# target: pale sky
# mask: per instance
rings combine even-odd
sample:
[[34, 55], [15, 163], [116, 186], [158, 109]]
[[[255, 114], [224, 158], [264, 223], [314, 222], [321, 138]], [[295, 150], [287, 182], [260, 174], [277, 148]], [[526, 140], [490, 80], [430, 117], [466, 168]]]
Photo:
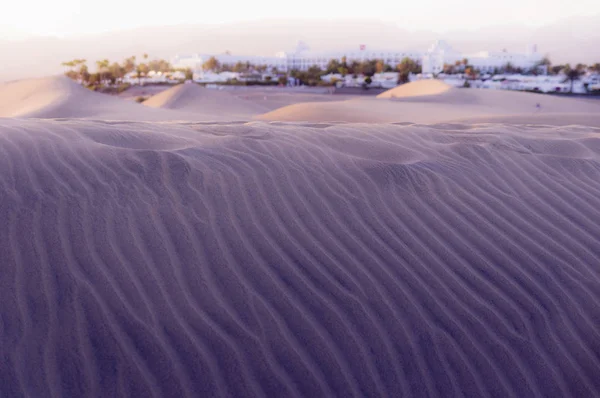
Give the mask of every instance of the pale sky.
[[32, 35], [74, 36], [146, 26], [186, 24], [211, 24], [270, 18], [316, 19], [321, 18], [374, 18], [397, 23], [402, 27], [411, 30], [426, 30], [441, 32], [452, 30], [475, 29], [486, 26], [518, 24], [528, 26], [542, 26], [570, 16], [600, 14], [600, 0], [578, 0], [575, 8], [571, 2], [560, 0], [504, 0], [500, 2], [478, 2], [470, 0], [420, 0], [414, 1], [382, 0], [370, 2], [360, 2], [358, 6], [349, 6], [350, 2], [314, 0], [286, 1], [274, 0], [239, 0], [217, 1], [181, 0], [174, 1], [138, 0], [33, 0], [29, 1], [11, 1], [3, 7], [3, 11], [0, 15], [0, 38], [9, 39]]

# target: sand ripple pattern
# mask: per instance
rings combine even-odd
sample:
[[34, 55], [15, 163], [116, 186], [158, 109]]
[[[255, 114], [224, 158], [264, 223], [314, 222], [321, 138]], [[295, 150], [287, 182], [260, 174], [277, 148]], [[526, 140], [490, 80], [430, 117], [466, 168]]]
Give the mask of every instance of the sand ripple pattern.
[[497, 125], [297, 125], [254, 123], [241, 125], [118, 123], [0, 119], [0, 397], [184, 397], [320, 397], [448, 397], [590, 397], [600, 395], [600, 132], [594, 128]]

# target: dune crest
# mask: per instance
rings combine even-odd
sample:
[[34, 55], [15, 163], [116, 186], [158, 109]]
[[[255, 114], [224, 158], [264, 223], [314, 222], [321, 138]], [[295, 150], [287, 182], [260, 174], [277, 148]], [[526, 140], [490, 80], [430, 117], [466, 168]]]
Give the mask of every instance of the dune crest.
[[[530, 93], [499, 90], [456, 88], [435, 80], [430, 80], [405, 84], [380, 95], [377, 99], [371, 98], [364, 98], [342, 101], [302, 103], [289, 105], [255, 117], [256, 120], [274, 121], [321, 122], [378, 123], [412, 122], [417, 123], [438, 123], [465, 120], [476, 120], [481, 123], [488, 121], [500, 120], [505, 123], [528, 124], [528, 120], [552, 120], [560, 124], [567, 124], [567, 120], [584, 125], [599, 126], [600, 101], [593, 99], [568, 98]], [[387, 97], [379, 97], [385, 93]], [[574, 119], [572, 115], [580, 115]]]
[[143, 105], [154, 108], [159, 108], [172, 109], [194, 113], [204, 114], [216, 120], [224, 118], [231, 120], [238, 118], [248, 119], [252, 116], [265, 112], [267, 109], [252, 101], [241, 99], [227, 92], [214, 89], [209, 89], [201, 87], [196, 84], [180, 84], [153, 96], [142, 103]]
[[434, 79], [430, 79], [426, 80], [422, 80], [403, 84], [377, 95], [377, 98], [385, 99], [394, 98], [400, 98], [417, 97], [443, 94], [455, 89], [455, 88], [440, 80]]
[[600, 306], [600, 128], [457, 124], [431, 125], [310, 125], [252, 123], [239, 125], [0, 119], [0, 257], [3, 261], [0, 294], [0, 396], [154, 396], [401, 397], [420, 396], [531, 397], [600, 395]]
[[66, 102], [67, 102], [72, 95], [74, 83], [65, 77], [49, 77], [51, 78], [33, 79], [13, 82], [0, 85], [0, 117], [43, 117], [52, 114]]
[[0, 85], [0, 117], [37, 118], [67, 118], [109, 120], [154, 121], [205, 120], [199, 115], [166, 109], [150, 109], [134, 102], [124, 100], [115, 96], [94, 92], [63, 76], [55, 76], [44, 78], [18, 81]]

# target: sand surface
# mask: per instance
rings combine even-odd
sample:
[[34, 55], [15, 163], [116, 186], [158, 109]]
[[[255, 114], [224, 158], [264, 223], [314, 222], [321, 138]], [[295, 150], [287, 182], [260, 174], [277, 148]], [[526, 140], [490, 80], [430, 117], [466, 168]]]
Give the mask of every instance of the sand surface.
[[200, 115], [207, 120], [225, 120], [229, 121], [234, 120], [248, 120], [253, 116], [266, 112], [267, 108], [262, 106], [256, 101], [247, 100], [241, 99], [225, 91], [204, 88], [194, 84], [180, 84], [153, 96], [147, 100], [142, 104], [153, 108], [174, 109]]
[[[233, 102], [223, 99], [222, 95], [227, 93], [213, 92], [205, 98], [200, 95], [194, 95], [196, 90], [205, 90], [195, 85], [189, 89], [182, 90], [177, 86], [151, 97], [146, 106], [118, 97], [91, 91], [65, 77], [61, 76], [27, 80], [0, 85], [0, 117], [39, 118], [78, 118], [102, 120], [157, 121], [222, 121], [227, 114], [227, 120], [249, 120], [252, 116], [266, 110], [248, 101], [248, 107], [253, 108], [254, 112], [239, 113], [240, 107]], [[205, 106], [206, 102], [217, 104], [211, 108]], [[190, 104], [189, 97], [197, 102], [196, 106]]]
[[439, 81], [420, 81], [397, 87], [379, 95], [375, 98], [360, 98], [342, 101], [301, 103], [288, 105], [256, 117], [257, 120], [272, 121], [328, 122], [375, 123], [411, 122], [416, 123], [435, 123], [476, 119], [483, 122], [486, 118], [509, 117], [518, 116], [511, 122], [524, 121], [531, 117], [537, 118], [541, 115], [558, 118], [562, 115], [578, 114], [577, 124], [599, 126], [597, 117], [600, 113], [600, 101], [576, 98], [564, 98], [531, 93], [497, 90], [455, 88]]
[[158, 94], [171, 88], [172, 86], [168, 84], [148, 84], [144, 85], [132, 85], [126, 90], [116, 95], [120, 98], [133, 101], [139, 97], [148, 98], [154, 95]]
[[0, 87], [0, 117], [53, 118], [88, 118], [122, 120], [149, 121], [169, 119], [169, 114], [163, 111], [149, 112], [143, 106], [108, 95], [94, 92], [85, 88], [63, 76], [27, 80], [8, 83]]
[[405, 98], [429, 96], [443, 94], [451, 91], [453, 87], [442, 81], [438, 80], [423, 80], [401, 85], [400, 85], [376, 96], [379, 98], [387, 99], [394, 98]]
[[266, 109], [265, 112], [270, 111], [289, 105], [301, 103], [318, 102], [327, 102], [347, 100], [356, 97], [351, 95], [335, 95], [319, 93], [285, 92], [278, 92], [274, 90], [253, 90], [246, 93], [243, 92], [235, 93], [238, 97], [248, 100], [255, 101], [262, 107]]
[[[266, 122], [228, 123], [89, 120], [103, 112], [52, 90], [31, 92], [38, 109], [17, 118], [0, 118], [0, 397], [164, 397], [322, 397], [450, 397], [599, 397], [600, 391], [600, 128], [583, 125], [589, 112], [571, 113], [530, 116], [502, 114], [453, 123], [352, 123]], [[72, 116], [56, 119], [25, 118], [58, 109]], [[402, 106], [403, 101], [372, 99], [386, 107]], [[144, 112], [169, 111], [122, 101]], [[12, 91], [18, 101], [31, 104], [23, 93]], [[11, 104], [0, 101], [5, 116]]]

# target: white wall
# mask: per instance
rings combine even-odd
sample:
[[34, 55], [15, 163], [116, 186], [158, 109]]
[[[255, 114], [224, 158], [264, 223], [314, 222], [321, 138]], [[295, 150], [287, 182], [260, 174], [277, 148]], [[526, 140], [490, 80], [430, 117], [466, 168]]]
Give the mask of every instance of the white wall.
[[236, 56], [224, 54], [212, 55], [201, 55], [197, 54], [188, 56], [182, 55], [174, 57], [171, 61], [172, 65], [176, 68], [191, 68], [196, 71], [202, 70], [202, 64], [213, 55], [220, 63], [224, 64], [233, 65], [239, 62], [249, 62], [255, 65], [266, 65], [270, 68], [276, 68], [281, 71], [286, 71], [294, 69], [301, 70], [306, 70], [315, 65], [324, 70], [331, 59], [336, 59], [341, 62], [344, 55], [348, 63], [355, 61], [362, 61], [368, 59], [381, 59], [386, 63], [394, 66], [401, 62], [406, 57], [419, 61], [424, 53], [412, 51], [357, 51], [355, 52], [338, 52], [313, 54], [305, 52], [299, 53], [280, 53], [275, 57], [245, 56]]
[[542, 59], [542, 55], [536, 52], [532, 51], [525, 53], [495, 52], [484, 51], [476, 53], [464, 54], [458, 52], [454, 50], [446, 43], [442, 41], [438, 41], [429, 48], [428, 52], [424, 54], [422, 62], [423, 68], [423, 73], [427, 73], [436, 74], [442, 71], [445, 64], [455, 64], [455, 62], [466, 58], [470, 65], [483, 72], [492, 72], [496, 68], [500, 68], [509, 63], [515, 67], [527, 69], [532, 67]]

